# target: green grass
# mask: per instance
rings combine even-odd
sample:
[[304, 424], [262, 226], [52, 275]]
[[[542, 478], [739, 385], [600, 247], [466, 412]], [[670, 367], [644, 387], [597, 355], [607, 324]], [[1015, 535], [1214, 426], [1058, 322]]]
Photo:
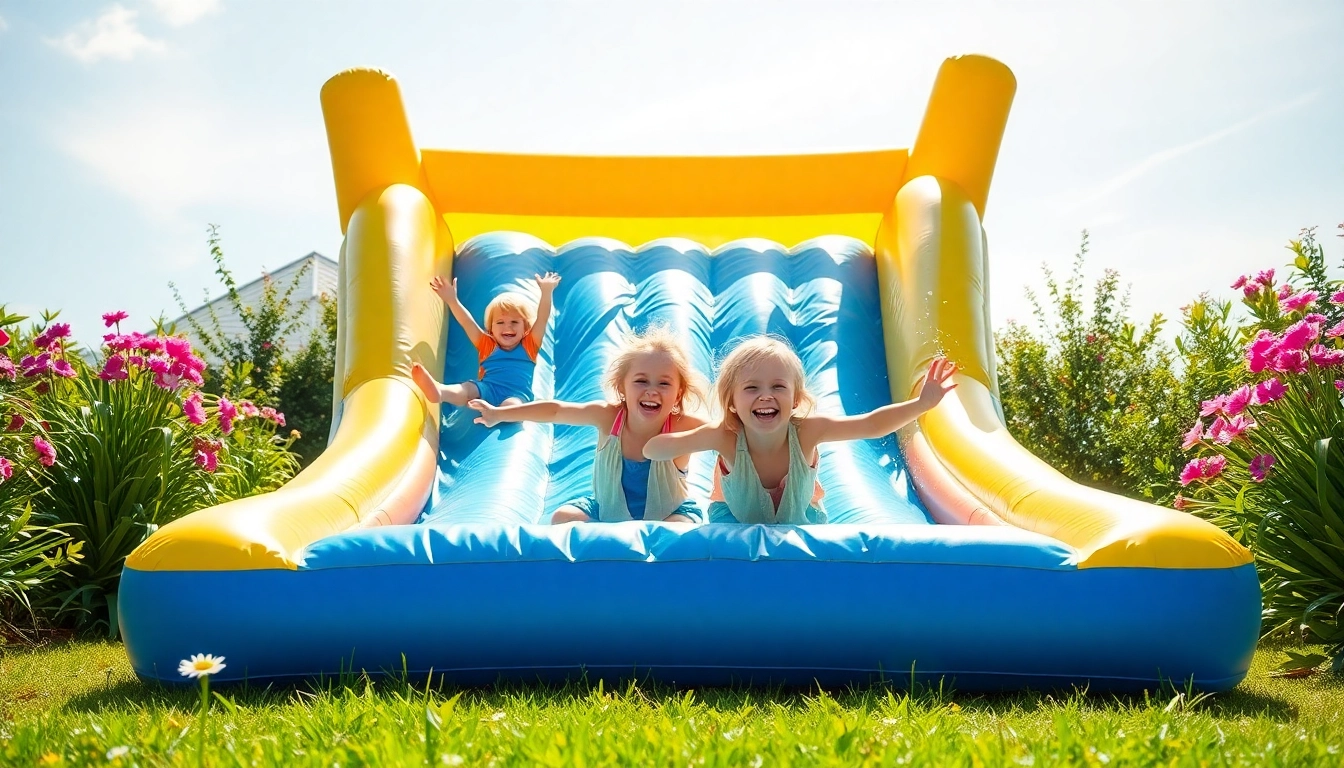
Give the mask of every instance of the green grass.
[[[1249, 679], [1232, 693], [1200, 699], [1172, 691], [1150, 696], [1020, 693], [988, 696], [925, 689], [914, 696], [878, 688], [853, 691], [672, 690], [647, 686], [609, 690], [575, 683], [561, 688], [520, 687], [427, 692], [398, 683], [372, 684], [359, 678], [341, 685], [229, 690], [215, 700], [204, 726], [207, 765], [454, 765], [1056, 765], [1344, 765], [1344, 680], [1322, 676], [1298, 681], [1268, 678], [1281, 653], [1271, 647], [1258, 652]], [[0, 657], [0, 765], [200, 765], [197, 693], [137, 682], [119, 644], [76, 642], [32, 650], [10, 650]]]

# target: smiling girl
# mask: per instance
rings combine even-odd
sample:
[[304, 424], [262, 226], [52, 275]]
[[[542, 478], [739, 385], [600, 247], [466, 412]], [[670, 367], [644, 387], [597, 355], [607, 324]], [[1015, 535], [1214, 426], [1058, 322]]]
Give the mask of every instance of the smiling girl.
[[615, 402], [572, 403], [552, 400], [496, 407], [478, 398], [467, 404], [481, 413], [475, 422], [491, 427], [503, 422], [530, 421], [595, 427], [600, 431], [593, 471], [593, 494], [568, 501], [553, 512], [551, 523], [637, 520], [677, 522], [692, 522], [699, 517], [699, 509], [688, 497], [686, 482], [688, 454], [669, 453], [655, 461], [644, 458], [645, 443], [659, 434], [692, 430], [705, 424], [703, 419], [687, 413], [687, 407], [703, 404], [705, 390], [680, 340], [665, 328], [656, 327], [626, 339], [619, 354], [611, 361], [605, 381], [606, 387], [615, 397]]
[[826, 523], [821, 486], [817, 481], [818, 445], [827, 442], [876, 438], [899, 429], [936, 405], [955, 385], [951, 379], [956, 367], [941, 356], [931, 363], [917, 398], [853, 416], [811, 415], [815, 401], [807, 391], [802, 361], [783, 340], [758, 335], [742, 342], [723, 360], [715, 390], [724, 417], [721, 423], [650, 438], [645, 446], [643, 455], [655, 461], [705, 450], [718, 452], [712, 503], [725, 505], [732, 518], [742, 523]]

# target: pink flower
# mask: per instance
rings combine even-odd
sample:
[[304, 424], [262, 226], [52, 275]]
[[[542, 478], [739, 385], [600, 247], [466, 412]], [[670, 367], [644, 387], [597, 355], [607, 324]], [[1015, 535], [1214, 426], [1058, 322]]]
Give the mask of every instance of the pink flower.
[[1179, 479], [1182, 486], [1187, 486], [1191, 483], [1202, 478], [1204, 470], [1207, 464], [1207, 459], [1202, 458], [1190, 460], [1180, 473]]
[[226, 397], [220, 396], [218, 403], [217, 413], [219, 420], [222, 433], [226, 435], [230, 434], [233, 429], [233, 422], [238, 414], [238, 409]]
[[1230, 437], [1234, 439], [1246, 431], [1258, 426], [1256, 422], [1246, 414], [1239, 414], [1229, 419], [1227, 425], [1226, 432]]
[[1276, 372], [1301, 374], [1306, 372], [1306, 368], [1308, 357], [1302, 350], [1286, 350], [1278, 353], [1275, 357], [1270, 367]]
[[143, 367], [145, 364], [145, 358], [139, 355], [130, 355], [127, 359], [127, 364], [139, 367]]
[[1252, 282], [1252, 278], [1248, 275], [1241, 275], [1230, 287], [1233, 289], [1241, 289], [1249, 283]]
[[128, 373], [125, 367], [125, 359], [120, 355], [110, 355], [105, 362], [103, 369], [98, 374], [98, 378], [108, 381], [123, 380], [128, 378]]
[[202, 398], [200, 392], [192, 392], [183, 402], [182, 406], [184, 414], [190, 423], [196, 425], [203, 425], [206, 421], [206, 415], [202, 403]]
[[1282, 311], [1287, 312], [1299, 311], [1314, 306], [1319, 297], [1317, 292], [1307, 290], [1280, 300], [1280, 307]]
[[1255, 405], [1267, 405], [1283, 398], [1287, 392], [1286, 386], [1280, 382], [1278, 378], [1274, 377], [1261, 382], [1255, 386], [1253, 401]]
[[1229, 416], [1235, 416], [1245, 410], [1250, 403], [1252, 396], [1252, 391], [1250, 385], [1243, 385], [1227, 395], [1224, 407], [1224, 412]]
[[1203, 439], [1204, 431], [1203, 421], [1197, 419], [1195, 423], [1185, 436], [1182, 445], [1182, 450], [1187, 451], [1197, 444]]
[[1339, 365], [1344, 364], [1344, 350], [1327, 348], [1322, 345], [1318, 344], [1311, 348], [1310, 353], [1310, 358], [1313, 363], [1319, 367], [1324, 368], [1334, 367]]
[[1303, 321], [1322, 326], [1327, 322], [1328, 318], [1324, 315], [1319, 313], [1314, 312], [1304, 315]]
[[1225, 469], [1226, 463], [1226, 457], [1221, 455], [1216, 455], [1208, 459], [1203, 469], [1202, 476], [1205, 479], [1210, 479], [1220, 474]]
[[259, 409], [250, 401], [244, 400], [237, 404], [241, 413], [244, 418], [252, 418], [257, 417], [260, 413]]
[[218, 453], [222, 448], [222, 443], [216, 440], [196, 438], [193, 445], [195, 463], [206, 471], [212, 473], [218, 469]]
[[1344, 380], [1335, 380], [1334, 384], [1337, 390], [1337, 391], [1344, 392]]
[[1335, 304], [1344, 304], [1344, 290], [1340, 290], [1342, 291], [1337, 291], [1331, 295], [1329, 299], [1330, 303]]
[[1276, 460], [1272, 454], [1261, 454], [1253, 457], [1249, 464], [1249, 471], [1254, 481], [1260, 483], [1264, 481], [1270, 468], [1275, 464]]
[[1329, 339], [1338, 338], [1344, 335], [1344, 319], [1341, 322], [1333, 326], [1324, 333], [1325, 337]]
[[1259, 372], [1267, 368], [1272, 361], [1278, 344], [1278, 339], [1272, 332], [1262, 329], [1248, 346], [1246, 355], [1248, 367], [1251, 372]]
[[7, 346], [12, 338], [9, 333], [2, 328], [0, 328], [0, 347]]
[[1173, 508], [1177, 510], [1182, 510], [1187, 507], [1186, 500], [1183, 495], [1178, 493], [1173, 502]]
[[110, 333], [103, 336], [104, 344], [110, 349], [117, 352], [125, 352], [134, 348], [136, 341], [135, 336]]
[[13, 472], [13, 466], [10, 460], [5, 457], [0, 457], [0, 482], [11, 479]]
[[1292, 286], [1288, 284], [1285, 284], [1279, 288], [1277, 294], [1277, 298], [1282, 302], [1283, 300], [1287, 299], [1293, 295], [1293, 290]]
[[1275, 270], [1271, 268], [1260, 272], [1256, 276], [1255, 281], [1267, 287], [1272, 287], [1275, 275]]
[[38, 455], [41, 464], [48, 467], [52, 466], [56, 460], [56, 454], [54, 449], [51, 444], [39, 435], [34, 435], [33, 444], [35, 451]]
[[0, 378], [8, 378], [12, 380], [17, 379], [17, 371], [12, 361], [8, 355], [0, 354]]
[[1319, 325], [1308, 322], [1304, 319], [1288, 327], [1279, 342], [1277, 347], [1279, 351], [1292, 350], [1302, 350], [1318, 338], [1320, 333]]
[[281, 427], [285, 427], [285, 418], [283, 413], [278, 412], [273, 408], [268, 406], [260, 408], [260, 413], [261, 417], [272, 422]]
[[1201, 404], [1200, 417], [1214, 416], [1225, 409], [1227, 397], [1224, 395], [1220, 395], [1210, 400], [1204, 401]]
[[58, 375], [67, 378], [73, 378], [77, 376], [77, 372], [73, 368], [65, 359], [56, 360], [53, 366], [54, 372]]
[[161, 337], [153, 336], [140, 336], [134, 340], [137, 349], [148, 354], [158, 354], [163, 352], [165, 348], [164, 342]]
[[179, 337], [168, 337], [164, 339], [164, 348], [168, 355], [178, 362], [183, 362], [187, 358], [192, 357], [192, 350], [190, 342], [187, 339]]
[[1224, 416], [1219, 415], [1211, 424], [1206, 435], [1208, 439], [1216, 443], [1225, 445], [1231, 441], [1231, 435], [1228, 434], [1227, 429], [1228, 422]]
[[106, 327], [111, 327], [123, 320], [127, 319], [129, 313], [119, 310], [103, 314], [102, 317]]
[[70, 336], [70, 326], [66, 323], [54, 323], [46, 329], [45, 333], [49, 335], [52, 340], [66, 338]]
[[1242, 288], [1244, 298], [1249, 299], [1253, 298], [1259, 294], [1264, 287], [1258, 283], [1248, 282]]

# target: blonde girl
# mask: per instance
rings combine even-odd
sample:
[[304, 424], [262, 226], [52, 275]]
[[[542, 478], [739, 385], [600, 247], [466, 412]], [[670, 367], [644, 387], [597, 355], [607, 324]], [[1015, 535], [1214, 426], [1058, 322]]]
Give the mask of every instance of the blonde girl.
[[525, 421], [590, 426], [600, 430], [593, 472], [593, 493], [562, 504], [551, 516], [551, 523], [637, 520], [695, 522], [700, 510], [688, 497], [686, 478], [689, 455], [669, 454], [659, 460], [647, 460], [643, 453], [647, 441], [658, 434], [691, 430], [703, 426], [705, 420], [686, 411], [702, 406], [706, 397], [704, 386], [679, 339], [666, 328], [657, 327], [627, 338], [610, 365], [604, 383], [616, 402], [571, 403], [553, 400], [498, 406], [476, 398], [467, 405], [481, 413], [475, 421], [490, 428], [502, 422]]
[[931, 363], [917, 398], [889, 405], [859, 416], [832, 416], [811, 414], [815, 401], [807, 391], [802, 361], [783, 340], [766, 336], [753, 336], [742, 342], [723, 360], [715, 390], [723, 416], [720, 423], [653, 437], [645, 444], [644, 455], [655, 461], [705, 450], [718, 452], [712, 502], [725, 504], [733, 519], [742, 523], [821, 523], [826, 521], [820, 484], [816, 481], [819, 457], [816, 447], [826, 442], [875, 438], [893, 432], [935, 406], [955, 385], [951, 379], [956, 367], [940, 356]]

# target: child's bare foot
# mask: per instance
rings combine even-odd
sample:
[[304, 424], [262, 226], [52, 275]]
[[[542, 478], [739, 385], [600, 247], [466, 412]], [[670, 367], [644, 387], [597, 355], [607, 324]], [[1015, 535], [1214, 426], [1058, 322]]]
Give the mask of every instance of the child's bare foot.
[[440, 403], [443, 399], [438, 384], [424, 367], [417, 362], [412, 365], [411, 377], [430, 403]]

